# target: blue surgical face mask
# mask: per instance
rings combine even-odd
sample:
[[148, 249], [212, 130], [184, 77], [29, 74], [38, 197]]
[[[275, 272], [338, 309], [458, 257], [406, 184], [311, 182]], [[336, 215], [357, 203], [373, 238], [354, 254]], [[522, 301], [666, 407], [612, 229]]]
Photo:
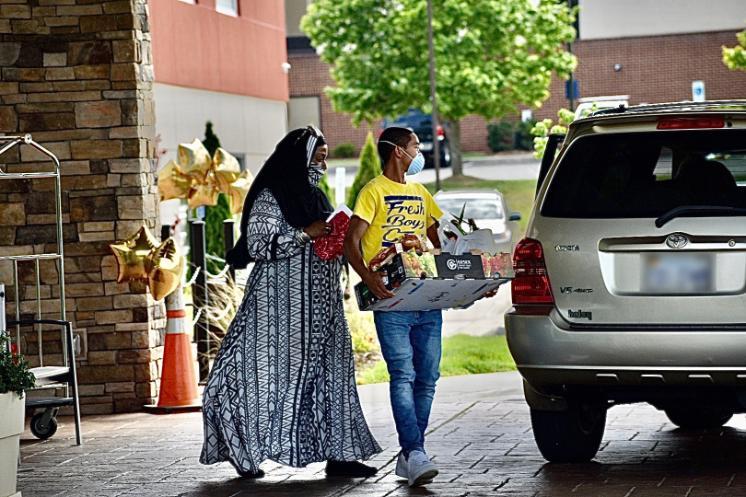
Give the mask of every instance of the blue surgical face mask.
[[418, 151], [417, 155], [413, 157], [401, 146], [389, 141], [381, 141], [391, 145], [402, 150], [410, 159], [412, 159], [410, 163], [406, 172], [406, 175], [414, 175], [422, 171], [424, 167], [425, 163], [425, 159], [421, 152]]
[[[423, 170], [425, 163], [425, 159], [422, 153], [418, 152], [416, 156], [411, 161], [406, 172], [406, 175], [413, 175], [417, 174]], [[411, 158], [411, 157], [402, 147], [402, 149], [407, 156]]]

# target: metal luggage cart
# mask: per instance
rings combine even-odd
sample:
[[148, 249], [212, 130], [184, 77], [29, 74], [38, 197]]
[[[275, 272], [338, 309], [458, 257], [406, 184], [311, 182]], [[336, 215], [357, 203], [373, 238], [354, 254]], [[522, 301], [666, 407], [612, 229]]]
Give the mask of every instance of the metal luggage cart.
[[[21, 180], [54, 179], [55, 185], [56, 251], [37, 254], [0, 256], [0, 262], [9, 260], [12, 264], [15, 311], [15, 319], [7, 319], [7, 331], [1, 325], [0, 332], [6, 331], [11, 335], [10, 330], [15, 325], [15, 345], [22, 352], [22, 327], [32, 327], [36, 330], [38, 366], [30, 369], [36, 378], [35, 390], [55, 393], [59, 390], [63, 391], [62, 396], [35, 397], [26, 399], [26, 408], [35, 412], [31, 419], [31, 431], [39, 439], [48, 439], [58, 430], [56, 417], [61, 406], [73, 406], [77, 446], [82, 444], [79, 398], [75, 358], [75, 344], [72, 323], [66, 319], [64, 269], [64, 260], [60, 162], [55, 155], [32, 139], [30, 133], [22, 136], [0, 136], [0, 159], [4, 153], [16, 146], [27, 145], [46, 155], [53, 162], [54, 170], [43, 172], [7, 172], [0, 161], [0, 180]], [[54, 261], [58, 274], [59, 300], [59, 319], [44, 318], [42, 311], [41, 278], [40, 267], [41, 261]], [[21, 315], [21, 292], [23, 288], [19, 279], [19, 268], [20, 264], [32, 264], [35, 276], [36, 303], [35, 318], [26, 318]], [[59, 365], [45, 364], [43, 339], [45, 326], [59, 328], [61, 361]], [[5, 313], [5, 296], [0, 296], [0, 326]]]

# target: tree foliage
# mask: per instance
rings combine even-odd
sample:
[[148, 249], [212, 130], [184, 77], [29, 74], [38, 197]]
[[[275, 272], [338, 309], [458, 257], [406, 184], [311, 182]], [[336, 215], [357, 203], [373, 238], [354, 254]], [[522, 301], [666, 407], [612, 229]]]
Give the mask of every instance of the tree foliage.
[[[574, 112], [562, 107], [557, 113], [558, 117], [556, 124], [552, 119], [547, 118], [541, 121], [536, 122], [531, 131], [531, 134], [534, 135], [534, 155], [538, 160], [543, 157], [547, 142], [550, 134], [566, 134], [569, 126], [575, 118]], [[586, 115], [593, 111], [589, 109]]]
[[[457, 127], [459, 119], [475, 113], [489, 120], [514, 112], [522, 105], [537, 107], [548, 98], [552, 74], [567, 76], [577, 63], [574, 56], [565, 50], [565, 44], [576, 37], [572, 24], [575, 13], [563, 2], [550, 0], [433, 0], [434, 15], [433, 28], [437, 66], [436, 83], [440, 116], [452, 127]], [[336, 111], [350, 113], [355, 123], [401, 114], [413, 107], [430, 113], [426, 0], [314, 0], [302, 22], [302, 27], [323, 60], [332, 65], [331, 74], [337, 86], [325, 89]]]
[[354, 180], [351, 188], [347, 195], [347, 204], [349, 208], [353, 209], [358, 195], [361, 189], [371, 180], [382, 173], [381, 162], [377, 152], [376, 144], [372, 133], [369, 132], [361, 151], [359, 168]]
[[[218, 203], [214, 206], [206, 206], [205, 211], [206, 250], [208, 254], [221, 258], [225, 257], [226, 250], [224, 232], [224, 221], [232, 217], [229, 202], [226, 196], [221, 193], [218, 197]], [[221, 146], [220, 141], [213, 131], [212, 124], [209, 120], [206, 124], [205, 137], [202, 143], [208, 151], [212, 157], [216, 150]], [[207, 260], [207, 267], [211, 273], [217, 273], [222, 269], [221, 265], [212, 260]]]
[[723, 61], [728, 68], [732, 70], [741, 70], [746, 71], [746, 30], [737, 34], [738, 45], [732, 48], [722, 47]]

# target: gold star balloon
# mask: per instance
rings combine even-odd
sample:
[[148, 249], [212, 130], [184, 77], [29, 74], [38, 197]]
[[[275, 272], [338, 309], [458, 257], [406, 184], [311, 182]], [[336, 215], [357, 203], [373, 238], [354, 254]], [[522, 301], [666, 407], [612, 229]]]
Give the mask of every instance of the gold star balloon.
[[222, 148], [218, 148], [215, 153], [213, 161], [214, 165], [213, 174], [216, 182], [221, 192], [226, 193], [230, 187], [239, 177], [241, 173], [240, 165], [237, 159]]
[[238, 179], [230, 185], [228, 194], [229, 196], [231, 211], [233, 214], [237, 214], [241, 212], [243, 207], [243, 203], [253, 181], [253, 177], [249, 171], [244, 171]]
[[134, 235], [122, 242], [110, 245], [118, 264], [118, 283], [134, 281], [146, 284], [155, 300], [160, 300], [174, 291], [181, 282], [185, 267], [185, 259], [181, 254], [174, 239], [170, 237], [159, 245], [146, 226], [142, 226]]
[[160, 194], [162, 200], [167, 200], [179, 198], [186, 198], [190, 190], [192, 181], [190, 177], [182, 172], [178, 164], [172, 160], [163, 167], [158, 174], [158, 185]]
[[196, 138], [191, 143], [185, 144], [179, 144], [177, 151], [177, 157], [178, 163], [185, 174], [192, 176], [206, 176], [211, 167], [212, 162], [209, 153], [200, 140]]
[[148, 275], [148, 285], [152, 295], [155, 300], [160, 300], [173, 292], [178, 286], [182, 279], [185, 267], [185, 259], [180, 253], [174, 238], [168, 238], [151, 252], [150, 258], [152, 267]]
[[143, 280], [147, 278], [149, 268], [147, 267], [149, 254], [156, 245], [157, 241], [150, 232], [147, 227], [143, 225], [135, 234], [121, 243], [110, 245], [118, 264], [118, 272], [117, 283], [133, 280]]
[[191, 189], [187, 200], [190, 210], [201, 206], [213, 206], [217, 204], [220, 192], [215, 184], [196, 184]]
[[253, 179], [252, 175], [246, 171], [242, 173], [238, 160], [224, 149], [218, 148], [211, 159], [207, 150], [199, 140], [195, 139], [192, 143], [179, 144], [176, 161], [171, 161], [158, 173], [158, 186], [162, 201], [175, 198], [187, 199], [190, 209], [205, 205], [216, 205], [220, 192], [228, 196], [231, 210], [234, 214], [240, 212], [246, 195]]

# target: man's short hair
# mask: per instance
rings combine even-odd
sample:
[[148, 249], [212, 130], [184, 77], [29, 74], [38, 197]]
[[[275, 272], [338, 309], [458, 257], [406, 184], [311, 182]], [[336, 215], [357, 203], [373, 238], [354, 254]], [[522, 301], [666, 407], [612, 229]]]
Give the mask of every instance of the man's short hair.
[[384, 142], [390, 142], [400, 146], [406, 148], [411, 138], [413, 131], [407, 128], [393, 126], [385, 129], [380, 136], [378, 141], [377, 148], [383, 167], [387, 164], [395, 147], [389, 143]]

